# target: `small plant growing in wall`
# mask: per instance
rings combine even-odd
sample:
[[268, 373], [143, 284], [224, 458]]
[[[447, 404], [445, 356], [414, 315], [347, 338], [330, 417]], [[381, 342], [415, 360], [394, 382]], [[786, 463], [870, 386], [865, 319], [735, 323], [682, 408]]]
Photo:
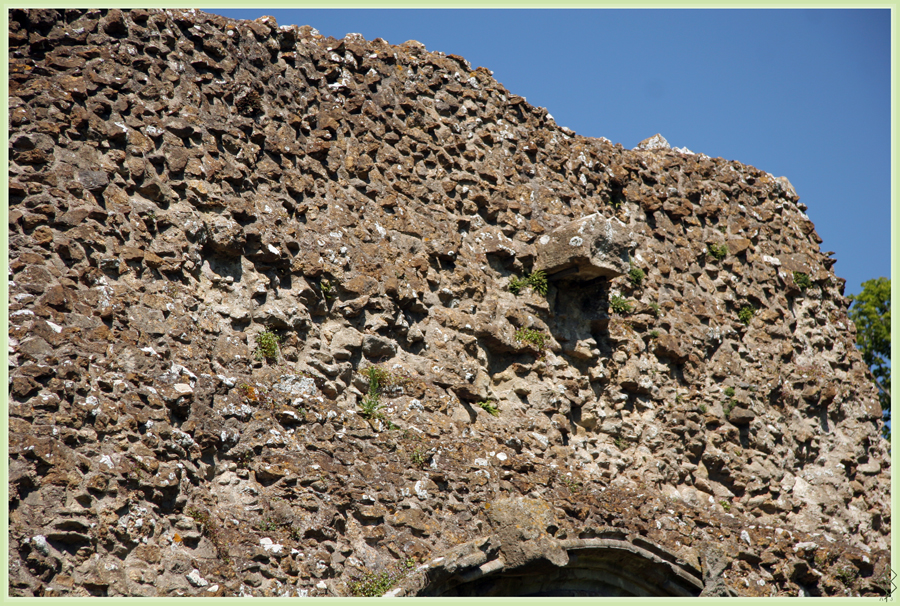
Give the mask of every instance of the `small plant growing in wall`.
[[632, 264], [628, 274], [628, 278], [631, 283], [634, 287], [639, 288], [641, 285], [645, 277], [645, 272], [638, 267]]
[[421, 446], [416, 446], [410, 455], [410, 461], [416, 468], [423, 469], [428, 466], [429, 457], [426, 450]]
[[360, 577], [354, 578], [347, 584], [352, 597], [381, 597], [414, 570], [416, 566], [416, 561], [410, 558], [403, 561], [394, 566], [380, 572], [367, 571]]
[[325, 300], [329, 300], [335, 298], [335, 287], [333, 283], [329, 280], [322, 279], [320, 283], [320, 288], [322, 295]]
[[517, 296], [526, 285], [527, 287], [526, 279], [513, 276], [510, 280], [508, 288], [510, 292]]
[[722, 260], [726, 257], [728, 253], [728, 247], [724, 244], [719, 245], [712, 243], [707, 245], [708, 254], [717, 260]]
[[380, 399], [381, 391], [383, 387], [389, 384], [392, 379], [391, 374], [387, 371], [377, 366], [369, 366], [361, 373], [368, 378], [368, 390], [359, 406], [361, 410], [360, 414], [363, 418], [379, 420], [386, 425], [389, 430], [398, 428], [390, 421], [385, 416], [381, 410], [382, 407]]
[[812, 283], [810, 278], [806, 273], [793, 271], [793, 277], [794, 281], [798, 288], [804, 291], [812, 286]]
[[748, 326], [755, 313], [755, 309], [751, 306], [748, 305], [741, 308], [738, 313], [738, 317], [739, 321]]
[[723, 500], [719, 502], [725, 512], [729, 512], [731, 509], [731, 504], [726, 501], [727, 500]]
[[546, 274], [541, 270], [531, 273], [527, 278], [528, 285], [533, 289], [533, 291], [542, 296], [546, 296], [548, 289], [548, 284]]
[[277, 522], [269, 516], [266, 516], [262, 519], [261, 519], [257, 525], [257, 529], [262, 532], [272, 532], [277, 531], [279, 526]]
[[499, 410], [497, 406], [492, 401], [487, 400], [485, 401], [478, 402], [478, 406], [490, 414], [495, 417], [499, 416]]
[[223, 543], [219, 531], [219, 526], [209, 513], [201, 510], [195, 507], [189, 507], [184, 512], [195, 521], [200, 527], [201, 534], [212, 542], [218, 557], [227, 564], [231, 562], [227, 553], [227, 549]]
[[363, 399], [360, 405], [362, 411], [361, 414], [366, 419], [379, 418], [381, 415], [380, 410], [381, 406], [380, 399], [380, 394], [381, 384], [387, 379], [387, 372], [376, 366], [370, 366], [364, 370], [362, 374], [366, 375], [369, 381], [367, 394]]
[[632, 310], [632, 307], [625, 298], [618, 295], [613, 295], [610, 299], [610, 307], [614, 313], [621, 315], [629, 314]]
[[515, 340], [519, 342], [524, 342], [529, 344], [540, 350], [544, 348], [545, 346], [547, 335], [539, 330], [522, 327], [517, 330], [515, 334]]
[[729, 418], [731, 413], [737, 404], [737, 400], [731, 398], [724, 407], [724, 413], [726, 418]]
[[702, 414], [706, 414], [708, 409], [705, 403], [701, 403], [699, 406], [699, 410]]
[[661, 310], [659, 304], [655, 302], [650, 302], [649, 306], [653, 312], [656, 318], [660, 318]]
[[546, 296], [548, 289], [548, 284], [546, 274], [541, 269], [522, 278], [514, 277], [510, 279], [509, 289], [514, 295], [518, 295], [524, 287], [531, 287], [534, 292], [542, 296]]
[[730, 417], [732, 410], [736, 407], [738, 403], [736, 399], [734, 399], [735, 391], [733, 387], [730, 386], [725, 388], [724, 393], [728, 400], [723, 407], [724, 413], [726, 418]]
[[202, 511], [195, 507], [191, 507], [186, 510], [187, 515], [196, 521], [200, 527], [200, 532], [205, 535], [210, 524], [210, 517], [208, 513]]
[[363, 399], [360, 405], [361, 411], [361, 415], [363, 418], [370, 419], [378, 418], [383, 415], [380, 411], [381, 407], [380, 399], [377, 394], [368, 393]]
[[391, 374], [386, 370], [378, 366], [373, 365], [366, 368], [363, 373], [369, 380], [369, 392], [381, 393], [379, 392], [391, 382]]
[[858, 572], [851, 568], [846, 566], [837, 570], [835, 575], [844, 585], [849, 586], [858, 578]]
[[265, 360], [276, 360], [278, 356], [279, 346], [278, 348], [279, 338], [272, 330], [267, 329], [255, 337], [257, 346], [255, 353], [255, 358], [260, 361]]
[[583, 488], [583, 484], [575, 479], [569, 474], [564, 475], [558, 474], [557, 476], [558, 480], [566, 486], [570, 493], [576, 494], [582, 492]]
[[240, 469], [249, 469], [253, 457], [253, 453], [250, 451], [246, 451], [235, 457], [235, 462], [239, 470]]

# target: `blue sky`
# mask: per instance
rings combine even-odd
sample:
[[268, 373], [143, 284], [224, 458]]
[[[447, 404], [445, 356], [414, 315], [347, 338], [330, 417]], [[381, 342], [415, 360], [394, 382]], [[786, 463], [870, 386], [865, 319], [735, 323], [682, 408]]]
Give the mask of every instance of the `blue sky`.
[[847, 280], [845, 295], [859, 292], [863, 281], [890, 274], [891, 149], [890, 144], [890, 12], [886, 10], [623, 10], [601, 9], [569, 10], [527, 9], [488, 10], [360, 9], [209, 10], [233, 18], [251, 19], [270, 14], [280, 24], [312, 25], [324, 35], [338, 38], [355, 31], [370, 40], [380, 37], [395, 45], [418, 39], [428, 50], [462, 55], [475, 66], [486, 66], [509, 91], [526, 97], [530, 104], [546, 107], [559, 124], [585, 136], [604, 137], [630, 148], [658, 131], [673, 145], [747, 164], [791, 180], [823, 240], [822, 251], [835, 251], [835, 274]]

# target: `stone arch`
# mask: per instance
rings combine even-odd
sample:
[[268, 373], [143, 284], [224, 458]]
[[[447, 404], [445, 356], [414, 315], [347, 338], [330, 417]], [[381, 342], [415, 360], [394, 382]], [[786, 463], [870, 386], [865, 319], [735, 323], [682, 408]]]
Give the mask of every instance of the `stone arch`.
[[700, 596], [703, 587], [699, 572], [663, 548], [641, 537], [619, 538], [599, 538], [564, 540], [542, 540], [531, 549], [529, 557], [512, 565], [505, 561], [501, 544], [496, 536], [462, 546], [420, 568], [415, 575], [392, 593], [398, 595], [429, 597], [549, 597]]

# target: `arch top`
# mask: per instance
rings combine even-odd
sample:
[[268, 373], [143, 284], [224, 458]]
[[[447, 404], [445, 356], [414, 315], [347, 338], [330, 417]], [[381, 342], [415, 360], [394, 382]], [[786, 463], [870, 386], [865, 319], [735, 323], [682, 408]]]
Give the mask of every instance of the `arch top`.
[[627, 537], [621, 532], [614, 538], [593, 538], [561, 540], [544, 538], [525, 542], [512, 551], [505, 549], [500, 536], [492, 535], [461, 546], [421, 567], [400, 586], [390, 593], [395, 596], [444, 597], [536, 597], [699, 596], [704, 586], [697, 570], [664, 548], [643, 537]]

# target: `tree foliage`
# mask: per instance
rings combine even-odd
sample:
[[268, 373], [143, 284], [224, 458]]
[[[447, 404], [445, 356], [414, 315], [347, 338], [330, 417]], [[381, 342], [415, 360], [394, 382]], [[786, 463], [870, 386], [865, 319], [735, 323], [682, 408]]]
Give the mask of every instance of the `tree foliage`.
[[[882, 277], [867, 281], [862, 284], [863, 289], [861, 293], [849, 297], [852, 302], [850, 316], [857, 328], [857, 345], [861, 352], [864, 360], [871, 370], [876, 384], [879, 389], [879, 397], [886, 421], [890, 421], [890, 383], [891, 379], [890, 356], [891, 324], [891, 284], [890, 279]], [[885, 426], [885, 435], [889, 437], [889, 429]]]

